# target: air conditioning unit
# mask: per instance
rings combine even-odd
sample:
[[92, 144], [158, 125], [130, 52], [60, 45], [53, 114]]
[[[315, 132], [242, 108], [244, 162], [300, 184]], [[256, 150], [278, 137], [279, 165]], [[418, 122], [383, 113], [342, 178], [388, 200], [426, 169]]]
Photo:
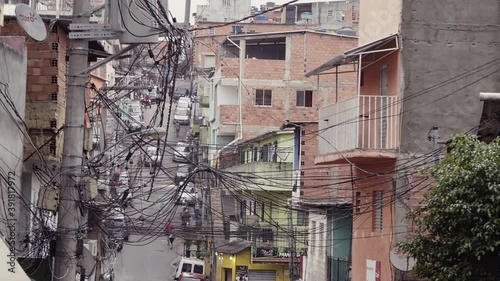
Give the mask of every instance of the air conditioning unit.
[[98, 253], [98, 241], [96, 240], [87, 240], [85, 244], [84, 242], [84, 246], [91, 252], [92, 256], [96, 257]]

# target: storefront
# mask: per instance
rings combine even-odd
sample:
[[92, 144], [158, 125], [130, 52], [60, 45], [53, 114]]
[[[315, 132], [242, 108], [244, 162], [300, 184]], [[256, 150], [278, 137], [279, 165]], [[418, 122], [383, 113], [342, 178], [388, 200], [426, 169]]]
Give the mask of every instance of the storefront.
[[250, 242], [242, 240], [237, 240], [216, 248], [217, 262], [217, 280], [228, 281], [289, 281], [289, 266], [285, 259], [270, 259], [269, 262], [260, 259], [258, 262], [253, 262], [251, 246]]

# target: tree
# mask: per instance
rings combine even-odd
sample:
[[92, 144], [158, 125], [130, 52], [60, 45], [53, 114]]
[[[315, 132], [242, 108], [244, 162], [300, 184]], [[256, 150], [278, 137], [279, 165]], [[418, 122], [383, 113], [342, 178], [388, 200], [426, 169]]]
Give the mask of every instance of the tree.
[[417, 262], [413, 270], [416, 275], [436, 281], [487, 281], [500, 280], [500, 137], [489, 144], [478, 141], [475, 137], [459, 135], [454, 138], [448, 146], [448, 153], [443, 161], [437, 165], [425, 171], [433, 180], [435, 185], [424, 198], [424, 205], [408, 213], [408, 218], [414, 222], [417, 230], [415, 236], [407, 241], [397, 245], [400, 251], [416, 258]]

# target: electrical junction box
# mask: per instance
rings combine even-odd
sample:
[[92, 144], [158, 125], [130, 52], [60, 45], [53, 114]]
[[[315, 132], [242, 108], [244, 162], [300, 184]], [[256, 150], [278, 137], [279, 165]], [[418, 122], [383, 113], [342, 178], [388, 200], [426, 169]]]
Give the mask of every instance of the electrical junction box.
[[46, 210], [56, 212], [58, 207], [59, 195], [59, 190], [55, 189], [51, 187], [41, 187], [39, 192], [37, 205], [39, 209]]
[[[147, 2], [151, 8], [160, 18], [164, 18], [161, 14], [156, 0], [109, 0], [106, 7], [106, 12], [111, 29], [116, 32], [120, 33], [119, 39], [121, 44], [142, 43], [159, 43], [159, 27], [158, 23], [145, 3]], [[168, 7], [167, 0], [161, 0], [162, 5], [168, 14]]]
[[98, 244], [97, 240], [86, 240], [86, 241], [83, 245], [89, 250], [92, 255], [92, 256], [96, 257], [98, 253], [97, 250]]

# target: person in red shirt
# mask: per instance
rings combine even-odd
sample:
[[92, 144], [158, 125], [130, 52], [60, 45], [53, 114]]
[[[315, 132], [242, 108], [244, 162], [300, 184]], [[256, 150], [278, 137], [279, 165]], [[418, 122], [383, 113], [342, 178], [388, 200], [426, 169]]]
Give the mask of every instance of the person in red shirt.
[[166, 230], [167, 234], [170, 234], [174, 232], [175, 230], [173, 225], [171, 221], [168, 221], [166, 225]]

